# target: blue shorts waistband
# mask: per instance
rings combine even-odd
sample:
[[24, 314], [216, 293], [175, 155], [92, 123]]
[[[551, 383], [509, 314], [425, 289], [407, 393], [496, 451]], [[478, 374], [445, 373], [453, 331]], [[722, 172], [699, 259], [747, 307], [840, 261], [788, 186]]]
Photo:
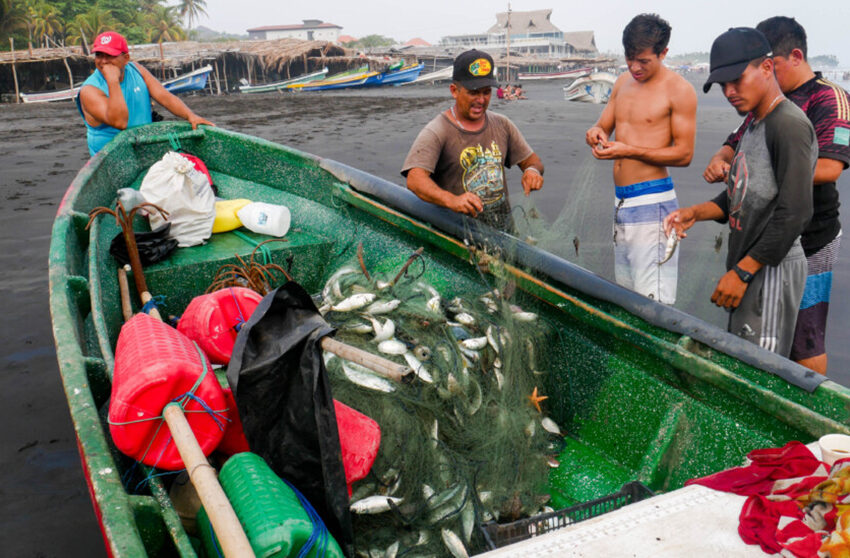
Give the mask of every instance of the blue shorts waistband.
[[642, 195], [665, 192], [674, 189], [673, 179], [669, 177], [641, 182], [626, 186], [615, 186], [615, 194], [618, 199], [626, 199]]

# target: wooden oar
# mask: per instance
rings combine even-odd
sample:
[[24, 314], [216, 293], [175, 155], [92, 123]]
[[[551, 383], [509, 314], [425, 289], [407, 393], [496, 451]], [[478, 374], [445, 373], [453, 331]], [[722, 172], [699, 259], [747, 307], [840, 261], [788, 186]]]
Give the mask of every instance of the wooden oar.
[[[241, 524], [218, 480], [215, 469], [208, 462], [179, 404], [170, 402], [163, 410], [163, 415], [193, 485], [208, 515], [214, 531], [221, 545], [224, 555], [229, 558], [254, 557], [253, 550]], [[119, 286], [121, 290], [122, 307], [126, 302], [125, 311], [129, 304], [129, 291], [125, 296], [124, 290], [129, 290], [125, 270], [119, 269]], [[120, 280], [122, 270], [125, 274], [125, 281]], [[151, 295], [145, 291], [149, 301]], [[134, 275], [142, 272], [134, 270]]]

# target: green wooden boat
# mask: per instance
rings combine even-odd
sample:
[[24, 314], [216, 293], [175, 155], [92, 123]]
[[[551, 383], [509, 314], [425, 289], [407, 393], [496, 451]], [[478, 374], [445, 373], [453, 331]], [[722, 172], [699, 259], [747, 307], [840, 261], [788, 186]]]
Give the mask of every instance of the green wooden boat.
[[[429, 259], [426, 280], [448, 291], [465, 292], [480, 286], [480, 252], [472, 253], [465, 241], [483, 241], [473, 222], [422, 202], [403, 188], [350, 167], [263, 140], [217, 128], [189, 129], [185, 123], [159, 123], [123, 132], [82, 169], [69, 188], [55, 219], [50, 252], [50, 305], [59, 364], [88, 485], [109, 553], [114, 556], [196, 555], [196, 542], [184, 529], [162, 483], [155, 478], [142, 493], [130, 493], [121, 482], [131, 464], [111, 448], [104, 410], [109, 398], [114, 348], [122, 321], [115, 264], [106, 248], [118, 229], [112, 219], [100, 218], [86, 231], [89, 210], [97, 206], [112, 206], [118, 187], [138, 187], [147, 169], [171, 148], [173, 139], [206, 162], [222, 197], [259, 200], [288, 205], [294, 217], [288, 241], [271, 247], [273, 261], [287, 266], [309, 292], [319, 292], [330, 274], [352, 255], [361, 241], [370, 266], [390, 254], [406, 256], [422, 245]], [[503, 234], [487, 240], [512, 260], [488, 269], [516, 282], [517, 300], [552, 324], [551, 337], [541, 349], [559, 351], [545, 388], [552, 416], [567, 433], [566, 446], [549, 480], [555, 505], [569, 506], [613, 493], [628, 481], [639, 480], [656, 492], [681, 488], [686, 480], [740, 464], [747, 450], [784, 444], [794, 439], [807, 443], [828, 432], [850, 433], [850, 391], [697, 319], [641, 297], [547, 253]], [[182, 249], [145, 271], [150, 291], [168, 296], [168, 304], [179, 310], [204, 289], [219, 266], [251, 253], [255, 246], [234, 233], [223, 233], [202, 246]], [[260, 242], [265, 237], [244, 233]]]

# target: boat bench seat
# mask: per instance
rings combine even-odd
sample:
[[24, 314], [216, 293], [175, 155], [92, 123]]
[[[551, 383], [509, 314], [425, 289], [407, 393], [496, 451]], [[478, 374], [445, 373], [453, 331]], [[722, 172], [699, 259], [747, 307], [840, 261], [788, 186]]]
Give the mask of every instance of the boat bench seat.
[[[253, 233], [243, 229], [231, 232], [214, 234], [206, 244], [187, 248], [177, 248], [168, 258], [145, 269], [146, 280], [152, 293], [165, 292], [171, 293], [166, 303], [166, 311], [178, 315], [194, 296], [202, 293], [212, 284], [217, 273], [223, 265], [238, 264], [237, 255], [248, 264], [258, 244], [273, 237]], [[318, 283], [325, 265], [316, 265], [326, 259], [333, 250], [333, 241], [314, 232], [301, 230], [296, 228], [289, 231], [283, 239], [263, 245], [269, 256], [268, 263], [261, 248], [254, 253], [255, 264], [274, 263], [287, 270], [295, 280], [309, 289]]]

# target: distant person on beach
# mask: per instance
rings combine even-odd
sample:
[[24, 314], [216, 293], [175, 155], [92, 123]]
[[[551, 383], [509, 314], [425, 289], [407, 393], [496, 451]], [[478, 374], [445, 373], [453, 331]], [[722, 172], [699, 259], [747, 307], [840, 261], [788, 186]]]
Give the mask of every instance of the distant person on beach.
[[515, 87], [514, 92], [514, 97], [517, 99], [527, 99], [523, 92], [521, 84], [519, 84]]
[[523, 172], [521, 182], [526, 196], [542, 187], [544, 166], [517, 128], [507, 117], [487, 111], [493, 87], [498, 85], [493, 75], [495, 67], [491, 56], [483, 51], [471, 50], [458, 55], [454, 62], [453, 81], [449, 88], [456, 103], [428, 123], [418, 135], [405, 159], [401, 173], [407, 180], [407, 187], [423, 200], [479, 219], [494, 228], [514, 233], [514, 225], [509, 201], [505, 169], [517, 164]]
[[725, 96], [741, 115], [752, 114], [753, 118], [740, 137], [726, 176], [726, 189], [713, 200], [672, 212], [664, 221], [665, 232], [682, 236], [697, 221], [712, 220], [729, 223], [730, 229], [726, 262], [727, 273], [721, 277], [711, 297], [713, 303], [730, 311], [728, 331], [787, 358], [791, 349], [797, 315], [805, 284], [807, 265], [800, 237], [812, 214], [811, 184], [818, 155], [817, 137], [811, 123], [801, 109], [785, 98], [775, 77], [770, 44], [761, 32], [752, 28], [733, 28], [720, 35], [713, 43], [710, 56], [710, 74], [703, 88], [706, 93], [713, 83], [719, 83]]
[[[804, 294], [797, 320], [790, 358], [802, 365], [825, 375], [827, 370], [827, 356], [825, 348], [825, 334], [832, 280], [832, 270], [838, 256], [841, 234], [841, 225], [839, 221], [839, 196], [836, 183], [842, 171], [850, 165], [850, 95], [839, 86], [823, 78], [820, 72], [814, 72], [807, 61], [807, 39], [805, 29], [792, 18], [778, 16], [762, 21], [756, 28], [767, 36], [773, 52], [774, 68], [777, 81], [784, 94], [805, 112], [814, 127], [818, 139], [819, 153], [813, 179], [813, 217], [801, 236], [802, 246], [807, 258], [808, 272]], [[731, 135], [712, 159], [705, 171], [704, 178], [710, 183], [724, 181], [741, 137], [755, 118], [750, 112], [738, 130]]]
[[[670, 25], [656, 14], [641, 14], [632, 19], [623, 32], [623, 44], [629, 72], [622, 74], [615, 83], [607, 105], [595, 125], [586, 132], [586, 141], [596, 159], [615, 161], [613, 170], [615, 189], [614, 231], [615, 278], [618, 283], [643, 295], [666, 304], [673, 304], [677, 295], [678, 253], [674, 252], [671, 258], [663, 264], [667, 240], [661, 227], [665, 216], [678, 207], [674, 186], [666, 166], [689, 166], [693, 154], [696, 129], [696, 92], [684, 78], [663, 65], [671, 30]], [[616, 139], [611, 141], [611, 136], [616, 130]]]
[[505, 95], [505, 89], [501, 86], [503, 85], [499, 85], [497, 89], [497, 98], [500, 99], [504, 99]]
[[96, 37], [91, 50], [95, 55], [96, 70], [83, 84], [76, 98], [77, 107], [84, 119], [87, 130], [87, 139], [90, 155], [94, 155], [122, 130], [152, 122], [151, 98], [175, 115], [189, 121], [194, 129], [200, 124], [214, 125], [193, 112], [175, 95], [167, 91], [147, 69], [130, 61], [129, 49], [125, 38], [117, 32], [104, 32]]

